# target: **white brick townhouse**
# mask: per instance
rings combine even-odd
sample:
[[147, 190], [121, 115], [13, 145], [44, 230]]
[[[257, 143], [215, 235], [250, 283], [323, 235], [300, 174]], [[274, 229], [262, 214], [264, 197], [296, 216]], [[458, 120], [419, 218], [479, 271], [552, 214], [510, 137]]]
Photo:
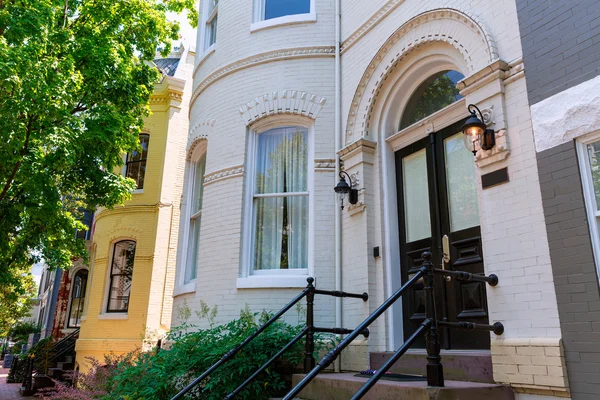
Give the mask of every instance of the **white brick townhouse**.
[[[440, 265], [443, 237], [449, 238], [450, 259], [445, 268], [498, 275], [500, 282], [495, 288], [476, 282], [438, 281], [443, 287], [436, 299], [439, 315], [449, 321], [502, 322], [506, 329], [501, 337], [485, 332], [442, 331], [442, 353], [449, 379], [510, 384], [521, 400], [572, 396], [555, 282], [528, 95], [529, 72], [523, 49], [518, 10], [528, 11], [526, 20], [543, 30], [552, 26], [552, 18], [544, 20], [536, 12], [556, 5], [556, 1], [467, 0], [202, 0], [190, 116], [190, 123], [174, 305], [199, 308], [200, 300], [218, 308], [218, 322], [234, 319], [247, 304], [252, 311], [277, 310], [305, 288], [307, 276], [315, 277], [317, 288], [370, 294], [368, 302], [318, 297], [314, 308], [319, 326], [355, 327], [408, 279], [426, 249]], [[372, 326], [370, 338], [358, 340], [341, 356], [341, 369], [354, 371], [377, 366], [413, 332], [424, 317], [423, 291], [418, 285]], [[473, 103], [493, 135], [471, 138], [460, 131]], [[342, 208], [334, 190], [340, 169], [349, 173], [359, 200]], [[421, 340], [396, 370], [419, 372], [424, 352]], [[572, 19], [579, 1], [561, 3]], [[591, 399], [594, 387], [575, 399]], [[192, 323], [207, 324], [192, 313]], [[589, 371], [600, 374], [597, 363]]]

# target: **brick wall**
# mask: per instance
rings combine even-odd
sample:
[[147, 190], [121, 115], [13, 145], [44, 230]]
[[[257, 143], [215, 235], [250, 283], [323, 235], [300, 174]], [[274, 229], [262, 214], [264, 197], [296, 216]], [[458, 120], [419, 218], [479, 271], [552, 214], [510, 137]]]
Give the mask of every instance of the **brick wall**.
[[600, 296], [583, 196], [577, 156], [573, 142], [569, 142], [545, 151], [538, 153], [538, 163], [547, 230], [562, 333], [563, 342], [572, 397], [575, 400], [588, 400], [597, 399], [600, 395], [600, 316]]
[[527, 83], [530, 102], [534, 104], [557, 93], [590, 79], [600, 74], [600, 5], [597, 0], [517, 0], [518, 13], [525, 64], [527, 72]]

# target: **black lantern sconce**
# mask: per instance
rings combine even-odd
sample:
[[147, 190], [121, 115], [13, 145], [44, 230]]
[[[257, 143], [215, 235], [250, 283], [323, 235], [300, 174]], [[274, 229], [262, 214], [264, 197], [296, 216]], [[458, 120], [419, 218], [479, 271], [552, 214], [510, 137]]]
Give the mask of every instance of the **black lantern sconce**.
[[[478, 142], [482, 150], [491, 150], [495, 145], [495, 131], [492, 129], [487, 129], [487, 125], [483, 121], [483, 115], [477, 106], [470, 104], [467, 109], [471, 114], [461, 129], [465, 136], [465, 146], [476, 155], [477, 151], [475, 143]], [[481, 119], [477, 117], [475, 110], [478, 112]]]
[[[349, 198], [348, 200], [350, 204], [357, 204], [358, 200], [358, 190], [351, 187], [352, 183], [351, 177], [348, 173], [344, 171], [340, 171], [339, 175], [340, 181], [334, 189], [335, 192], [339, 194], [340, 202], [342, 211], [344, 208], [344, 200], [347, 194]], [[348, 177], [348, 183], [345, 178], [344, 175]]]

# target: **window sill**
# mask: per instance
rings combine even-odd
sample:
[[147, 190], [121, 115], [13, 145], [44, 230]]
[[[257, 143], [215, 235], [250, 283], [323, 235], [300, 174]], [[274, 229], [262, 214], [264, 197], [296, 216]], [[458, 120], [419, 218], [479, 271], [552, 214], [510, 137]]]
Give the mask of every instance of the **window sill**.
[[203, 62], [212, 54], [215, 52], [216, 48], [216, 42], [215, 42], [207, 48], [205, 50], [201, 57], [199, 59], [196, 69], [198, 69]]
[[305, 288], [307, 285], [307, 281], [308, 275], [280, 276], [267, 276], [264, 275], [260, 276], [251, 276], [237, 279], [236, 285], [237, 289], [271, 288]]
[[137, 189], [133, 191], [132, 190], [131, 194], [142, 194], [144, 193], [144, 189]]
[[191, 293], [195, 293], [196, 291], [196, 282], [195, 280], [183, 285], [177, 286], [174, 288], [173, 297], [174, 297], [185, 294]]
[[108, 313], [104, 314], [99, 314], [98, 317], [99, 320], [127, 320], [128, 318], [128, 314], [126, 313]]
[[253, 33], [265, 29], [289, 25], [316, 22], [317, 20], [316, 13], [307, 13], [303, 14], [300, 14], [284, 16], [267, 20], [256, 22], [251, 24], [250, 28], [250, 32]]

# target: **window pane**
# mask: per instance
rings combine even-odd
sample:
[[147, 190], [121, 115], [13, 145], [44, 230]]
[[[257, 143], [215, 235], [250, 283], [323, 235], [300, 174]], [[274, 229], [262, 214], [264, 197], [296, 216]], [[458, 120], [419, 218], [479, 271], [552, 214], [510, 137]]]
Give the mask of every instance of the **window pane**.
[[208, 14], [210, 14], [218, 4], [218, 0], [207, 0], [208, 2]]
[[127, 275], [116, 275], [111, 278], [110, 294], [108, 308], [109, 311], [128, 311], [128, 306], [131, 287], [131, 277]]
[[310, 0], [265, 0], [265, 20], [279, 17], [289, 15], [301, 14], [310, 12]]
[[193, 184], [193, 200], [191, 209], [192, 215], [198, 212], [202, 208], [203, 188], [205, 169], [206, 160], [204, 156], [198, 161], [194, 165], [194, 179]]
[[217, 23], [218, 17], [215, 17], [207, 26], [207, 43], [206, 47], [208, 47], [215, 43], [216, 41], [217, 27]]
[[201, 223], [201, 217], [199, 217], [194, 219], [190, 219], [190, 228], [188, 240], [186, 267], [185, 275], [184, 279], [184, 283], [188, 283], [192, 280], [196, 279], [197, 275], [198, 263], [199, 239]]
[[404, 209], [404, 214], [407, 243], [426, 238], [431, 237], [431, 229], [428, 186], [427, 166], [426, 159], [426, 150], [424, 149], [402, 159], [403, 185]]
[[443, 71], [431, 76], [420, 85], [411, 96], [403, 112], [400, 128], [401, 130], [447, 106], [462, 98], [456, 86], [457, 83], [465, 77], [458, 71]]
[[132, 161], [134, 162], [129, 162], [127, 166], [126, 177], [132, 179], [137, 182], [136, 183], [137, 185], [138, 181], [140, 168], [140, 163], [136, 161]]
[[256, 193], [262, 194], [269, 193], [307, 192], [308, 170], [307, 164], [308, 152], [307, 143], [308, 129], [299, 127], [286, 127], [270, 130], [258, 135], [258, 145], [256, 167]]
[[146, 168], [146, 160], [144, 160], [139, 163], [139, 170], [137, 182], [137, 188], [139, 189], [143, 189], [144, 187], [145, 176]]
[[254, 247], [254, 268], [258, 270], [281, 269], [296, 269], [308, 267], [308, 196], [295, 196], [293, 197], [259, 198], [254, 201], [255, 240]]
[[81, 320], [81, 316], [83, 312], [84, 300], [83, 298], [73, 298], [71, 304], [71, 308], [68, 323], [68, 327], [79, 327]]
[[136, 244], [132, 241], [122, 241], [115, 244], [114, 249], [113, 257], [112, 268], [111, 274], [119, 274], [132, 275], [133, 268], [135, 255], [135, 250]]
[[465, 148], [462, 133], [459, 133], [444, 140], [444, 148], [445, 154], [448, 198], [451, 230], [454, 232], [479, 225], [479, 214], [477, 193], [475, 183], [475, 167], [472, 154]]
[[600, 210], [600, 142], [596, 142], [588, 146], [589, 157], [594, 191], [596, 200], [596, 206], [597, 210]]

